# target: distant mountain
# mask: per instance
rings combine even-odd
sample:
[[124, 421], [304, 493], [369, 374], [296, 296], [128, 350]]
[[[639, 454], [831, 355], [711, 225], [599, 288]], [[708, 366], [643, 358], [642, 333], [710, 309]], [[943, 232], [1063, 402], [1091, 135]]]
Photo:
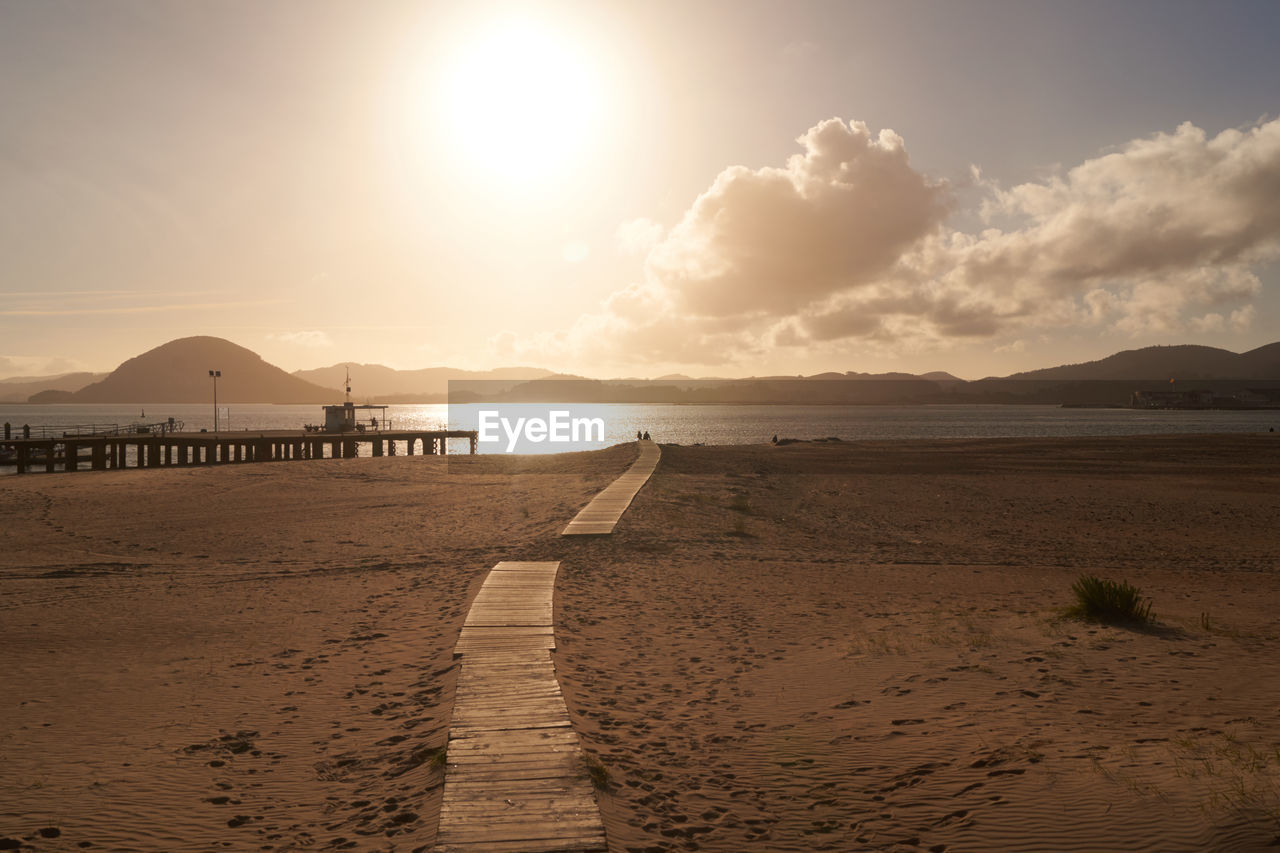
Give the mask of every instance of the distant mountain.
[[[1159, 346], [1121, 352], [1100, 360], [966, 382], [942, 370], [925, 374], [832, 372], [809, 376], [781, 375], [732, 379], [697, 379], [674, 373], [652, 381], [627, 379], [591, 380], [538, 368], [513, 367], [479, 372], [442, 367], [403, 371], [376, 364], [350, 364], [352, 399], [385, 403], [445, 402], [453, 380], [456, 401], [557, 399], [562, 401], [709, 404], [770, 403], [816, 404], [1007, 403], [1048, 403], [1125, 405], [1134, 390], [1161, 390], [1173, 378], [1181, 389], [1197, 385], [1224, 394], [1252, 388], [1280, 386], [1280, 345], [1280, 341], [1240, 354], [1217, 348], [1191, 345]], [[222, 370], [217, 389], [219, 402], [325, 403], [342, 401], [347, 364], [289, 373], [265, 362], [253, 352], [223, 339], [202, 336], [175, 340], [125, 362], [109, 375], [78, 374], [0, 380], [0, 402], [17, 402], [28, 389], [22, 382], [42, 383], [28, 399], [32, 403], [95, 403], [208, 402], [213, 397], [209, 369]]]
[[0, 402], [11, 403], [25, 403], [32, 395], [51, 390], [56, 391], [73, 392], [105, 377], [105, 373], [76, 372], [72, 373], [39, 377], [16, 377], [0, 380]]
[[1100, 360], [1019, 373], [1003, 378], [991, 377], [951, 388], [951, 398], [956, 401], [991, 403], [1036, 403], [1126, 406], [1134, 391], [1205, 390], [1225, 399], [1255, 390], [1280, 386], [1280, 342], [1240, 354], [1213, 347], [1191, 345], [1157, 346], [1120, 352]]
[[175, 340], [128, 360], [103, 379], [75, 391], [45, 391], [31, 396], [30, 403], [200, 403], [212, 401], [213, 381], [208, 374], [209, 369], [221, 370], [217, 391], [219, 403], [321, 404], [341, 401], [341, 397], [332, 390], [304, 381], [266, 362], [250, 350], [216, 337], [199, 336]]
[[1051, 380], [1070, 381], [1093, 380], [1139, 380], [1280, 379], [1280, 341], [1242, 354], [1218, 348], [1194, 345], [1156, 346], [1120, 352], [1100, 360], [1018, 373], [1004, 378], [1011, 380]]
[[965, 381], [945, 371], [932, 371], [927, 373], [919, 375], [919, 378], [943, 384], [963, 384]]
[[553, 375], [551, 371], [538, 368], [524, 367], [499, 368], [486, 371], [473, 371], [444, 367], [409, 370], [397, 370], [380, 364], [340, 363], [328, 367], [294, 371], [294, 377], [343, 393], [345, 376], [350, 372], [353, 399], [374, 399], [385, 402], [392, 398], [443, 396], [447, 394], [449, 380], [509, 381], [537, 379]]
[[450, 403], [507, 402], [513, 403], [554, 402], [650, 404], [669, 403], [689, 405], [778, 404], [870, 404], [935, 402], [945, 393], [940, 384], [915, 377], [874, 381], [851, 379], [841, 374], [821, 375], [814, 377], [776, 377], [711, 380], [585, 380], [579, 377], [552, 377], [520, 383], [508, 388], [493, 386], [451, 388]]
[[1274, 379], [1280, 379], [1280, 342], [1275, 342], [1241, 354], [1235, 367], [1243, 378], [1255, 378], [1262, 377]]

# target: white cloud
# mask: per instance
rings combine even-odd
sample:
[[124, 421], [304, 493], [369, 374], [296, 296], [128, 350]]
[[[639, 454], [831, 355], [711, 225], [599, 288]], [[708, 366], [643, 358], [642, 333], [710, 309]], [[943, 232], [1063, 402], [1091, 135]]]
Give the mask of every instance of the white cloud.
[[888, 129], [873, 137], [865, 124], [824, 121], [799, 138], [806, 152], [791, 157], [785, 168], [727, 168], [647, 257], [651, 280], [665, 288], [680, 311], [702, 317], [749, 317], [762, 314], [783, 315], [796, 312], [832, 294], [876, 283], [914, 243], [939, 227], [946, 213], [945, 186], [931, 182], [910, 167], [902, 138]]
[[330, 336], [324, 331], [312, 330], [274, 333], [266, 335], [269, 339], [293, 345], [311, 349], [319, 349], [331, 347], [335, 344]]

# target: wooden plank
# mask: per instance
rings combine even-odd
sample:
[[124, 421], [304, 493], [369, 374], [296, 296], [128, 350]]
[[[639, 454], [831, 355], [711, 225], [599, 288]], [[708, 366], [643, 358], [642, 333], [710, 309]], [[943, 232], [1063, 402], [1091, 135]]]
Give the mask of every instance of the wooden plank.
[[[492, 822], [457, 833], [449, 842], [453, 843], [530, 840], [543, 840], [576, 841], [592, 835], [592, 819], [556, 819], [545, 816], [516, 816], [515, 820], [505, 821], [487, 817], [483, 819]], [[480, 820], [479, 815], [460, 815], [463, 821], [471, 822]], [[443, 820], [447, 813], [442, 813]], [[598, 823], [598, 817], [593, 821]]]
[[530, 731], [560, 729], [572, 730], [571, 721], [566, 719], [534, 722], [516, 720], [505, 723], [488, 722], [481, 725], [469, 724], [461, 724], [455, 728], [459, 738], [471, 737], [478, 733], [489, 732], [515, 731], [517, 730]]
[[[509, 761], [498, 761], [482, 764], [473, 762], [455, 763], [450, 762], [446, 767], [446, 774], [463, 775], [474, 781], [491, 781], [499, 784], [508, 780], [523, 779], [558, 780], [574, 774], [577, 762], [560, 760], [556, 761], [535, 760], [519, 761], [514, 759]], [[474, 800], [474, 796], [467, 799]]]
[[606, 851], [607, 847], [604, 841], [598, 838], [569, 835], [553, 835], [549, 837], [510, 839], [492, 832], [488, 837], [466, 839], [456, 843], [448, 842], [444, 845], [437, 845], [434, 850], [444, 853], [466, 853], [470, 851], [477, 853], [564, 853], [574, 853], [578, 851]]
[[[448, 754], [451, 762], [471, 760], [483, 755], [509, 755], [530, 753], [535, 754], [552, 755], [578, 747], [576, 735], [570, 728], [568, 732], [540, 730], [521, 732], [493, 730], [470, 737], [457, 744], [451, 742], [450, 749], [458, 748]], [[537, 737], [548, 734], [552, 737]]]
[[622, 515], [630, 505], [635, 496], [647, 481], [656, 467], [660, 457], [659, 446], [650, 441], [639, 441], [640, 455], [627, 471], [597, 495], [561, 532], [561, 536], [600, 535], [611, 535]]
[[563, 699], [559, 697], [554, 697], [550, 700], [536, 699], [518, 702], [518, 707], [512, 707], [510, 702], [482, 702], [472, 699], [460, 713], [455, 708], [454, 719], [459, 725], [508, 724], [518, 719], [529, 719], [531, 723], [568, 719], [564, 706]]
[[[516, 734], [511, 732], [487, 733], [463, 739], [450, 744], [449, 760], [459, 763], [489, 755], [559, 754], [574, 752], [579, 747], [576, 735], [570, 727], [567, 731], [554, 729], [520, 733], [510, 739], [505, 739], [495, 734]], [[558, 736], [550, 738], [523, 737], [524, 734], [544, 734], [549, 732]]]
[[469, 792], [469, 799], [478, 801], [488, 797], [500, 799], [513, 798], [520, 798], [531, 801], [542, 798], [557, 798], [575, 795], [577, 787], [571, 788], [564, 782], [549, 782], [545, 780], [532, 781], [526, 780], [511, 780], [506, 782], [454, 779], [449, 783], [455, 790]]
[[[558, 819], [546, 816], [534, 816], [509, 822], [491, 818], [483, 818], [496, 822], [481, 824], [479, 817], [467, 814], [464, 829], [454, 830], [454, 836], [444, 843], [489, 840], [499, 841], [553, 839], [576, 840], [592, 834], [591, 819], [576, 817]], [[442, 820], [452, 813], [442, 812]], [[598, 816], [593, 820], [598, 826]]]
[[474, 760], [474, 755], [461, 762], [450, 761], [446, 766], [449, 773], [461, 774], [473, 781], [488, 781], [500, 784], [507, 780], [538, 778], [551, 779], [580, 776], [580, 762], [575, 754], [562, 752], [552, 757], [541, 755], [525, 755], [509, 756], [484, 762]]
[[511, 695], [493, 698], [469, 697], [461, 714], [455, 709], [454, 719], [462, 723], [479, 718], [500, 722], [516, 717], [528, 717], [552, 719], [558, 719], [566, 716], [563, 699], [559, 694], [524, 697], [512, 700]]
[[605, 851], [606, 840], [593, 790], [583, 774], [581, 745], [571, 726], [549, 651], [555, 647], [552, 602], [559, 563], [502, 562], [492, 569], [473, 602], [454, 650], [460, 660], [436, 850], [475, 853], [552, 853], [556, 851]]
[[507, 689], [491, 691], [484, 691], [483, 696], [474, 697], [467, 703], [469, 708], [511, 707], [510, 703], [517, 700], [521, 701], [526, 700], [530, 703], [529, 707], [546, 705], [553, 707], [563, 703], [563, 698], [560, 692], [540, 687], [531, 687], [525, 690]]
[[494, 659], [485, 659], [489, 673], [483, 675], [472, 672], [460, 673], [457, 682], [459, 686], [479, 689], [483, 688], [493, 691], [500, 691], [504, 688], [511, 690], [527, 690], [534, 684], [544, 684], [547, 677], [554, 677], [554, 669], [549, 666], [541, 666], [530, 664], [519, 666], [503, 666]]
[[550, 635], [517, 635], [509, 633], [501, 634], [479, 634], [472, 632], [460, 638], [455, 649], [456, 653], [465, 654], [465, 649], [480, 651], [487, 649], [506, 649], [514, 652], [523, 649], [527, 651], [544, 651], [554, 648], [554, 637]]
[[533, 695], [539, 693], [559, 695], [558, 685], [550, 685], [546, 683], [547, 679], [554, 677], [554, 670], [531, 666], [522, 668], [502, 668], [504, 671], [491, 673], [490, 679], [473, 672], [458, 678], [458, 688], [478, 691], [477, 695], [490, 696], [508, 694]]
[[451, 816], [475, 815], [509, 823], [521, 820], [527, 820], [531, 817], [544, 819], [549, 815], [559, 814], [576, 815], [586, 815], [596, 810], [596, 803], [587, 797], [565, 797], [545, 798], [533, 804], [513, 802], [509, 804], [502, 800], [498, 800], [496, 807], [501, 812], [495, 815], [494, 804], [483, 802], [451, 806], [447, 813]]

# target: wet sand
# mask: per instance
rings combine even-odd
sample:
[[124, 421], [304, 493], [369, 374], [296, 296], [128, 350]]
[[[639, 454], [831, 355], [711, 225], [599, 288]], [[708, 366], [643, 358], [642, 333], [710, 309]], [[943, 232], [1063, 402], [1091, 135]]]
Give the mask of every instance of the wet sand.
[[[427, 457], [5, 478], [6, 548], [0, 559], [0, 727], [0, 833], [38, 849], [295, 849], [428, 850], [434, 840], [442, 775], [434, 755], [446, 739], [455, 672], [451, 652], [468, 605], [486, 571], [499, 560], [562, 559], [556, 602], [558, 675], [585, 748], [610, 770], [600, 801], [612, 850], [1262, 850], [1280, 835], [1280, 547], [1280, 442], [1273, 436], [800, 444], [783, 447], [663, 447], [662, 462], [610, 539], [559, 540], [564, 522], [634, 459], [634, 446], [546, 460], [477, 460], [470, 472]], [[1151, 597], [1160, 626], [1151, 632], [1092, 626], [1059, 618], [1081, 572], [1132, 581]]]

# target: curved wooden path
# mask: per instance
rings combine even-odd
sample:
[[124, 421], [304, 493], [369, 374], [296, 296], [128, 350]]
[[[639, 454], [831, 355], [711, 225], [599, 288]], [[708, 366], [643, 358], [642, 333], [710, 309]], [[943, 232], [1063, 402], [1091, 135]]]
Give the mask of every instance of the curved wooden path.
[[436, 849], [442, 853], [548, 853], [552, 851], [607, 851], [604, 829], [583, 762], [583, 756], [555, 676], [551, 653], [554, 646], [552, 599], [559, 562], [500, 562], [491, 570], [469, 612], [455, 651], [462, 658], [447, 751], [446, 779]]
[[598, 494], [561, 532], [561, 536], [600, 535], [609, 535], [640, 489], [647, 481], [656, 467], [660, 457], [659, 445], [651, 441], [639, 441], [640, 451], [639, 457], [625, 473]]
[[[555, 646], [552, 612], [554, 585], [560, 562], [503, 562], [492, 568], [469, 611], [454, 652], [462, 661], [449, 736], [444, 794], [436, 847], [438, 853], [556, 853], [560, 851], [607, 851], [605, 834], [577, 735], [572, 728], [550, 655]], [[589, 503], [562, 532], [562, 536], [609, 534], [653, 471], [661, 454], [656, 444], [642, 440], [637, 462]]]

